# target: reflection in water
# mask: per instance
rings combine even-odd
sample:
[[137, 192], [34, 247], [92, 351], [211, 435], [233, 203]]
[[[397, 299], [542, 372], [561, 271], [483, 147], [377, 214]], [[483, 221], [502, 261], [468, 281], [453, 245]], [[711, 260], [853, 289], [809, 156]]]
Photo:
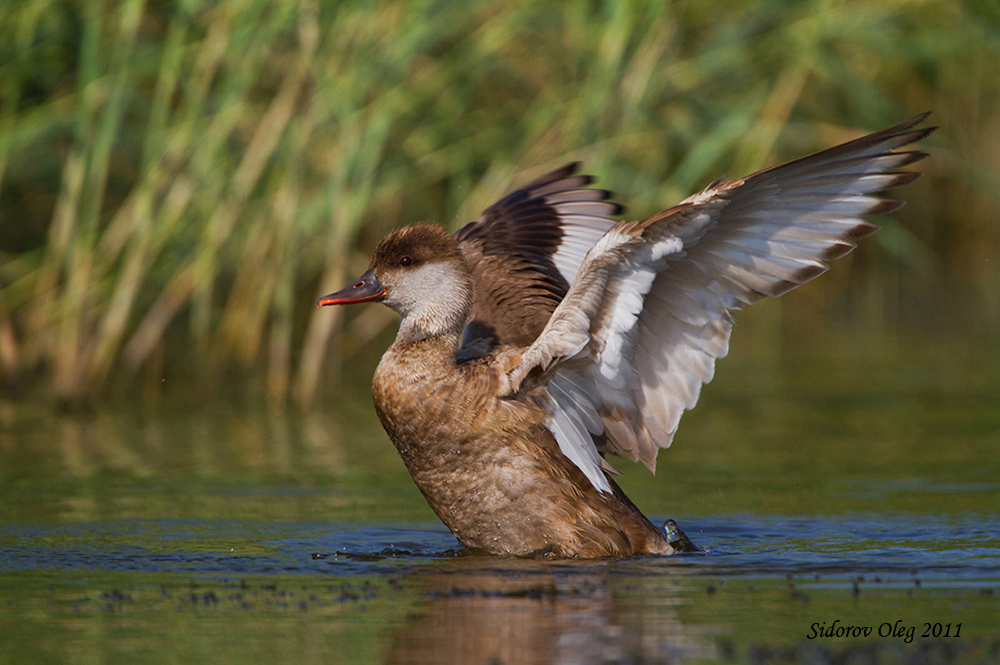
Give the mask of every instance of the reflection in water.
[[12, 434], [2, 437], [4, 454], [29, 455], [33, 452], [48, 455], [47, 461], [55, 463], [57, 468], [46, 471], [76, 478], [88, 478], [96, 474], [121, 471], [141, 478], [178, 471], [204, 476], [259, 470], [272, 475], [296, 476], [304, 469], [318, 468], [334, 471], [344, 467], [341, 419], [318, 410], [293, 417], [227, 407], [225, 403], [183, 412], [147, 414], [126, 409], [105, 409], [94, 413], [72, 414], [55, 413], [43, 405], [4, 405], [0, 403], [0, 432], [7, 430]]
[[[123, 407], [88, 413], [59, 413], [41, 405], [0, 403], [0, 523], [55, 523], [110, 519], [184, 519], [188, 517], [286, 519], [336, 516], [343, 511], [346, 500], [332, 492], [350, 467], [343, 445], [342, 418], [319, 411], [292, 417], [244, 410], [217, 403], [216, 408], [153, 413]], [[275, 487], [298, 491], [315, 488], [324, 495], [322, 502], [289, 499], [290, 506], [275, 502], [272, 510], [258, 495]]]
[[422, 596], [408, 617], [406, 624], [394, 633], [388, 659], [390, 663], [515, 663], [668, 662], [717, 657], [711, 626], [683, 626], [678, 615], [680, 585], [663, 575], [648, 580], [629, 578], [627, 586], [613, 578], [612, 566], [603, 563], [560, 565], [554, 563], [504, 560], [501, 567], [494, 561], [478, 556], [457, 561], [443, 572], [421, 571], [418, 578]]

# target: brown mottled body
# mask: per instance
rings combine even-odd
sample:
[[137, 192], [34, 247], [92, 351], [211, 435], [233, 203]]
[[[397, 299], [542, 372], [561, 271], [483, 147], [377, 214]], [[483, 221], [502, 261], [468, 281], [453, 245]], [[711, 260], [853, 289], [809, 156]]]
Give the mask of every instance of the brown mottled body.
[[378, 416], [427, 502], [463, 545], [496, 554], [523, 555], [550, 552], [559, 556], [591, 557], [651, 553], [669, 554], [674, 551], [664, 536], [614, 484], [613, 495], [602, 494], [587, 481], [583, 473], [561, 453], [551, 433], [545, 428], [546, 414], [529, 402], [499, 398], [505, 379], [502, 369], [517, 352], [502, 352], [490, 358], [456, 365], [457, 336], [451, 334], [392, 346], [383, 357], [374, 375], [373, 394]]

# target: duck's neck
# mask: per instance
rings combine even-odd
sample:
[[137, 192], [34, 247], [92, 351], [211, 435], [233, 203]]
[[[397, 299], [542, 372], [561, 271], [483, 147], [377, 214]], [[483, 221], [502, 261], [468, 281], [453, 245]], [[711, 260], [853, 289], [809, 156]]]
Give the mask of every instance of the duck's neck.
[[406, 346], [425, 341], [433, 341], [435, 345], [447, 350], [452, 350], [457, 353], [461, 338], [462, 325], [443, 328], [425, 320], [410, 316], [402, 318], [393, 346], [397, 347]]
[[409, 298], [406, 293], [387, 303], [399, 312], [402, 318], [394, 345], [405, 345], [435, 338], [442, 346], [452, 347], [457, 351], [465, 323], [471, 307], [471, 282], [463, 266], [441, 263], [431, 265], [417, 273], [411, 274], [411, 281], [419, 286]]

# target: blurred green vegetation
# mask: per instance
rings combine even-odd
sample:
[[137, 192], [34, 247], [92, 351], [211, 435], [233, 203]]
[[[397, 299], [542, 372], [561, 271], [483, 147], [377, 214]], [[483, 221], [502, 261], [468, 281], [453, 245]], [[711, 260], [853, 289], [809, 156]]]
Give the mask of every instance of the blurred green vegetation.
[[36, 390], [67, 400], [138, 389], [154, 397], [165, 380], [265, 393], [281, 404], [291, 395], [308, 403], [345, 356], [356, 353], [393, 320], [383, 308], [362, 309], [345, 325], [338, 310], [313, 313], [312, 301], [362, 270], [372, 246], [386, 229], [428, 219], [457, 227], [525, 178], [577, 158], [640, 217], [666, 207], [721, 176], [737, 176], [930, 110], [942, 129], [926, 142], [928, 176], [901, 193], [910, 203], [870, 242], [807, 294], [817, 317], [858, 296], [889, 320], [921, 319], [945, 302], [990, 327], [1000, 323], [1000, 236], [995, 213], [1000, 196], [1000, 10], [993, 0], [758, 1], [733, 3], [420, 1], [342, 2], [9, 0], [0, 5], [0, 386], [7, 391]]

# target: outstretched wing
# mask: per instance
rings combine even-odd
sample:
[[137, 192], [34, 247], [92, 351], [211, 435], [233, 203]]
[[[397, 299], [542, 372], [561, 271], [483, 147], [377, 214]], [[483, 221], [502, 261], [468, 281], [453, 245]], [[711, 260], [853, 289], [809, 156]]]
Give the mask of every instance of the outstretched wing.
[[694, 407], [702, 385], [712, 379], [715, 360], [725, 355], [732, 326], [731, 311], [765, 296], [777, 296], [827, 271], [826, 262], [849, 253], [859, 240], [878, 229], [863, 216], [891, 212], [902, 202], [865, 196], [914, 181], [920, 174], [896, 171], [927, 156], [923, 152], [898, 150], [927, 136], [934, 128], [914, 129], [926, 114], [853, 141], [740, 179], [720, 182], [645, 221], [620, 223], [597, 243], [584, 262], [574, 283], [541, 334], [509, 376], [513, 390], [538, 402], [551, 416], [550, 426], [563, 452], [579, 466], [599, 489], [610, 491], [599, 452], [615, 452], [655, 469], [657, 451], [670, 445], [683, 411]]
[[497, 344], [528, 345], [534, 341], [573, 281], [586, 254], [598, 239], [616, 223], [608, 217], [620, 214], [623, 207], [608, 200], [611, 195], [609, 191], [586, 188], [594, 180], [588, 175], [575, 175], [579, 164], [573, 163], [539, 178], [487, 208], [476, 222], [470, 223], [454, 235], [472, 273], [474, 300], [469, 322], [466, 327], [460, 359], [464, 360], [485, 355]]

